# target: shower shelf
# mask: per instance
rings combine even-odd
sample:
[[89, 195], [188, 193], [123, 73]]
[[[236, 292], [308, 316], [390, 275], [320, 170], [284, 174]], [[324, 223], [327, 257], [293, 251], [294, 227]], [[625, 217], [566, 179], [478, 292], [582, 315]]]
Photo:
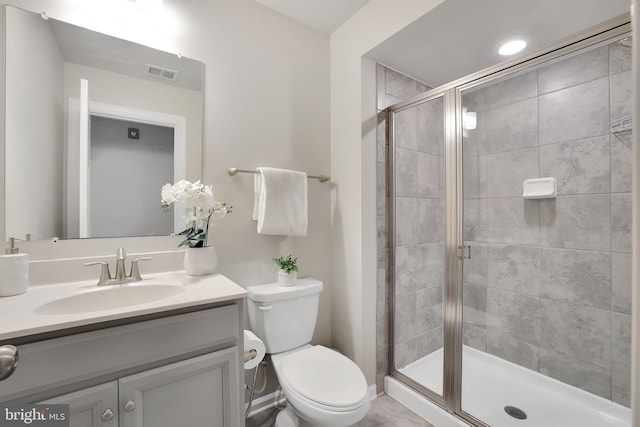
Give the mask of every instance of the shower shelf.
[[610, 132], [614, 134], [614, 135], [622, 133], [631, 132], [633, 127], [632, 126], [632, 117], [628, 116], [630, 117], [626, 117], [610, 122]]

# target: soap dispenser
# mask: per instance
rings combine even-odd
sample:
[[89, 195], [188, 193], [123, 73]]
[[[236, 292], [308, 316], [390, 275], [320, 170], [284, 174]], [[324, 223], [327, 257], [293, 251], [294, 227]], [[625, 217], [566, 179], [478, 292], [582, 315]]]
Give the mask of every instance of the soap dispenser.
[[26, 292], [29, 284], [29, 262], [28, 254], [23, 253], [19, 253], [19, 249], [15, 245], [15, 238], [11, 237], [9, 240], [9, 246], [5, 251], [5, 255], [0, 255], [0, 297], [18, 295]]

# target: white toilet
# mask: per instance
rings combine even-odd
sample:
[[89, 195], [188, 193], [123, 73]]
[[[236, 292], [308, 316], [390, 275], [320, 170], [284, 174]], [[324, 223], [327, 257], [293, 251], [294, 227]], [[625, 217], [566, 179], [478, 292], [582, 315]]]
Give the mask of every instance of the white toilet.
[[340, 427], [350, 426], [361, 420], [369, 410], [370, 404], [366, 380], [357, 365], [348, 358], [335, 351], [322, 346], [309, 345], [315, 328], [322, 282], [314, 279], [298, 279], [296, 286], [284, 287], [275, 283], [248, 287], [248, 311], [251, 329], [265, 344], [267, 352], [271, 357], [277, 377], [288, 403], [286, 408], [278, 414], [275, 427], [302, 427], [307, 426]]

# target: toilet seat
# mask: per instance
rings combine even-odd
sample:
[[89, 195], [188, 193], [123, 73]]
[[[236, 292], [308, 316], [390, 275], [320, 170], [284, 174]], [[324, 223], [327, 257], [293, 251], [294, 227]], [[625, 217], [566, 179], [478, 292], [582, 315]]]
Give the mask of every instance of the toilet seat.
[[321, 407], [338, 412], [349, 411], [362, 406], [363, 400], [367, 398], [367, 384], [363, 374], [355, 363], [340, 353], [318, 345], [305, 348], [287, 355], [282, 360], [281, 365], [282, 375], [289, 388], [302, 398]]

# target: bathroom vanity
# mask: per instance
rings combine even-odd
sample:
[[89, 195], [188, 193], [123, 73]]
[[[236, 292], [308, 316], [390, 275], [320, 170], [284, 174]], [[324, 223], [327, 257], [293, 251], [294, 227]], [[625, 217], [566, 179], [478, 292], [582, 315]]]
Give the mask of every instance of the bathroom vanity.
[[[183, 272], [157, 273], [181, 269], [184, 251], [174, 250], [178, 242], [168, 234], [182, 230], [184, 221], [177, 209], [170, 215], [161, 209], [156, 198], [167, 179], [201, 176], [204, 63], [93, 31], [74, 5], [50, 5], [50, 10], [28, 11], [6, 5], [0, 6], [3, 66], [6, 83], [6, 134], [2, 144], [17, 157], [4, 158], [5, 196], [1, 204], [3, 236], [18, 236], [26, 240], [41, 240], [29, 243], [29, 288], [25, 294], [0, 298], [0, 346], [16, 346], [20, 360], [14, 372], [0, 382], [0, 404], [70, 404], [71, 427], [151, 426], [156, 427], [243, 426], [243, 329], [246, 291], [222, 275], [186, 276]], [[121, 132], [123, 143], [108, 147], [127, 159], [101, 168], [83, 154], [100, 146], [97, 136], [79, 134], [97, 116], [119, 122], [152, 123], [169, 130], [167, 144], [144, 144], [144, 132]], [[63, 241], [86, 237], [119, 238], [155, 258], [141, 268], [143, 280], [130, 283], [97, 286], [99, 269], [82, 267], [85, 262], [113, 262], [111, 257], [102, 256], [111, 241], [97, 240]], [[44, 70], [49, 77], [21, 92], [15, 82], [29, 80], [22, 70]], [[180, 73], [180, 80], [163, 81], [153, 74], [162, 68]], [[32, 190], [45, 195], [24, 204], [18, 193]], [[140, 158], [132, 159], [129, 139], [135, 139]], [[73, 23], [65, 23], [54, 17], [74, 17]], [[40, 118], [38, 126], [24, 126], [36, 117]], [[12, 129], [20, 130], [20, 137], [14, 139]], [[103, 188], [111, 194], [96, 197]], [[83, 197], [94, 194], [91, 205]], [[82, 84], [89, 85], [91, 91], [81, 91]]]
[[[71, 426], [131, 427], [196, 426], [243, 426], [242, 327], [246, 291], [222, 275], [195, 277], [174, 273], [157, 275], [134, 284], [96, 287], [94, 282], [81, 282], [33, 287], [26, 294], [16, 297], [0, 299], [0, 345], [14, 345], [19, 351], [19, 363], [12, 375], [0, 382], [0, 402], [7, 404], [41, 403], [70, 405]], [[146, 294], [164, 297], [147, 302], [138, 302], [136, 294]], [[108, 307], [118, 303], [125, 304], [132, 300], [137, 304], [121, 307]], [[178, 287], [165, 295], [161, 289], [166, 286]], [[80, 307], [88, 307], [91, 311], [79, 311]]]

